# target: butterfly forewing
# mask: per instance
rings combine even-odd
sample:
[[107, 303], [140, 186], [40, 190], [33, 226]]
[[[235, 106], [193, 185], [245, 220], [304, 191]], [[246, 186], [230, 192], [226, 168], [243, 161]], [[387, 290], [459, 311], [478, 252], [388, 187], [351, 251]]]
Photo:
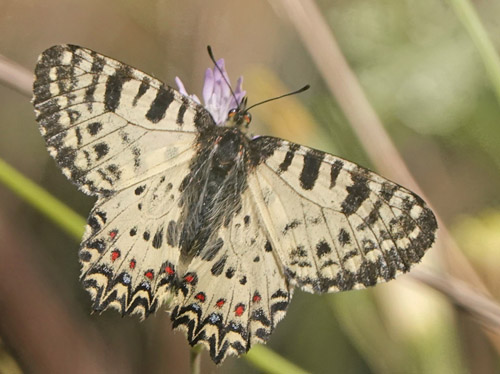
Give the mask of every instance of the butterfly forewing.
[[205, 118], [211, 118], [203, 107], [152, 77], [119, 62], [83, 48], [68, 45], [51, 47], [41, 55], [35, 72], [34, 93], [34, 103], [38, 121], [50, 152], [66, 175], [84, 191], [90, 193], [114, 191], [134, 184], [137, 178], [145, 179], [156, 174], [166, 167], [169, 161], [194, 145], [198, 128], [205, 125]]
[[191, 345], [201, 343], [207, 347], [213, 360], [219, 364], [227, 355], [245, 353], [255, 342], [265, 342], [285, 313], [295, 285], [309, 292], [332, 292], [370, 286], [409, 270], [433, 243], [437, 226], [433, 214], [420, 198], [404, 188], [341, 158], [272, 137], [248, 138], [235, 123], [217, 127], [210, 112], [193, 100], [136, 69], [87, 49], [68, 45], [51, 47], [40, 56], [35, 72], [34, 101], [37, 120], [50, 152], [67, 177], [83, 191], [99, 198], [90, 214], [80, 249], [83, 283], [92, 295], [95, 310], [101, 311], [111, 306], [126, 314], [136, 313], [144, 317], [166, 303], [175, 328], [184, 330]]
[[[329, 154], [275, 138], [276, 149], [256, 170], [250, 178], [249, 185], [276, 252], [283, 266], [283, 271], [291, 282], [310, 292], [330, 292], [361, 288], [392, 279], [398, 274], [408, 271], [413, 264], [417, 263], [434, 241], [437, 225], [433, 213], [418, 196], [404, 188], [377, 175], [355, 164]], [[269, 144], [273, 138], [261, 137], [253, 142]]]

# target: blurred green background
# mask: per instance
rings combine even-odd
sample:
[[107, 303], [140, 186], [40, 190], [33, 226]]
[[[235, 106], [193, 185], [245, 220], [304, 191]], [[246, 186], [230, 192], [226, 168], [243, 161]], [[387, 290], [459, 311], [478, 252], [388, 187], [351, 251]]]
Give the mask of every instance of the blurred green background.
[[[448, 2], [435, 0], [321, 0], [318, 5], [370, 101], [419, 184], [494, 297], [499, 298], [500, 234], [500, 105], [475, 45]], [[205, 50], [210, 43], [217, 57], [224, 57], [232, 81], [243, 74], [250, 104], [310, 83], [313, 88], [298, 96], [254, 109], [253, 133], [275, 135], [337, 154], [367, 167], [374, 167], [325, 84], [294, 28], [270, 1], [131, 1], [0, 0], [0, 54], [32, 70], [41, 51], [55, 44], [72, 42], [125, 62], [173, 85], [175, 76], [180, 76], [189, 92], [200, 94], [205, 68], [212, 66]], [[122, 318], [114, 310], [92, 316], [90, 299], [79, 283], [78, 242], [0, 184], [0, 269], [7, 269], [0, 278], [0, 373], [114, 372], [119, 373], [186, 373], [189, 369], [189, 348], [183, 334], [171, 332], [169, 316], [162, 311], [140, 323], [135, 317]], [[406, 277], [369, 290], [318, 296], [297, 291], [286, 316], [266, 346], [311, 373], [499, 373], [499, 345], [464, 313], [454, 307], [442, 295]], [[38, 130], [29, 98], [4, 85], [0, 85], [0, 158], [86, 217], [94, 200], [78, 192], [51, 160]], [[500, 0], [472, 2], [495, 47], [500, 48]], [[203, 353], [202, 373], [258, 373], [262, 371], [244, 359], [230, 358], [217, 368]], [[437, 269], [437, 256], [431, 248], [423, 263]]]

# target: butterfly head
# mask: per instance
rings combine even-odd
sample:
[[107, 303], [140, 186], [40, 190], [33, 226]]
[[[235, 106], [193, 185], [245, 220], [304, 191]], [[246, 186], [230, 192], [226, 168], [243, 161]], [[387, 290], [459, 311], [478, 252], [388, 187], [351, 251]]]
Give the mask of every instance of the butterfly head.
[[[240, 131], [246, 134], [252, 118], [249, 110], [255, 106], [301, 92], [309, 89], [309, 84], [298, 90], [262, 101], [247, 107], [247, 101], [246, 92], [242, 87], [243, 78], [241, 77], [237, 80], [236, 87], [232, 88], [228, 75], [225, 68], [225, 64], [223, 59], [216, 60], [213, 55], [211, 48], [207, 47], [209, 55], [214, 64], [213, 68], [207, 68], [203, 88], [203, 95], [204, 107], [210, 114], [216, 125], [236, 128]], [[180, 79], [176, 77], [176, 82], [180, 93], [189, 97], [197, 103], [202, 104], [196, 95], [189, 95], [186, 90]]]
[[251, 114], [246, 110], [247, 102], [247, 97], [244, 97], [241, 101], [237, 108], [233, 108], [228, 112], [226, 121], [225, 126], [230, 127], [236, 127], [241, 131], [245, 133], [247, 130], [252, 119]]

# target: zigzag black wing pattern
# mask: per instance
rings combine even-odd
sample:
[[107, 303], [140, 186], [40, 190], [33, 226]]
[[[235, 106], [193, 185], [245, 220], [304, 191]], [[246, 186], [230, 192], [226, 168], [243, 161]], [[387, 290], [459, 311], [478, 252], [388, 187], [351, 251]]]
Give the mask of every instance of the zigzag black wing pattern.
[[363, 288], [395, 278], [399, 274], [406, 272], [421, 259], [425, 252], [434, 243], [437, 224], [434, 215], [421, 198], [407, 189], [355, 164], [329, 154], [282, 140], [261, 136], [252, 141], [258, 145], [275, 144], [272, 155], [264, 160], [250, 177], [248, 182], [261, 220], [264, 224], [274, 252], [280, 260], [284, 273], [291, 284], [313, 293], [332, 292]]
[[40, 129], [50, 152], [67, 177], [84, 192], [98, 196], [98, 200], [89, 217], [86, 231], [81, 244], [82, 281], [93, 297], [95, 310], [104, 310], [110, 305], [125, 313], [147, 314], [155, 310], [160, 301], [171, 299], [170, 285], [173, 279], [180, 250], [167, 234], [172, 224], [178, 221], [181, 213], [178, 203], [180, 197], [179, 188], [183, 178], [189, 171], [189, 163], [195, 153], [194, 146], [199, 130], [215, 125], [210, 115], [203, 107], [157, 80], [129, 66], [90, 50], [70, 45], [59, 45], [46, 50], [40, 57], [35, 71], [34, 94], [33, 102]]
[[175, 327], [185, 331], [191, 346], [200, 343], [207, 347], [213, 360], [218, 364], [228, 355], [245, 353], [255, 343], [262, 343], [266, 341], [279, 321], [284, 317], [288, 305], [292, 296], [293, 290], [284, 276], [281, 265], [270, 249], [270, 244], [261, 221], [257, 215], [251, 194], [247, 191], [243, 193], [241, 210], [233, 217], [230, 223], [221, 227], [212, 241], [199, 256], [195, 257], [190, 264], [179, 293], [179, 303], [172, 312], [172, 320]]

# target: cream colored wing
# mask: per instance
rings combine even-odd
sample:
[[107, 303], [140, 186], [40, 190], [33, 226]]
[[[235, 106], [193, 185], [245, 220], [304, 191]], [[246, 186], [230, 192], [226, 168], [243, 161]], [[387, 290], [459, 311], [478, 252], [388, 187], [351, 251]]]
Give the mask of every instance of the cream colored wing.
[[[434, 241], [437, 224], [433, 213], [416, 194], [355, 164], [329, 154], [285, 141], [275, 140], [276, 147], [251, 175], [248, 182], [260, 218], [263, 223], [275, 254], [280, 259], [285, 274], [290, 282], [309, 292], [332, 292], [367, 287], [383, 281], [387, 281], [408, 270], [418, 262]], [[252, 140], [257, 144], [271, 144], [269, 136]]]
[[197, 103], [148, 75], [127, 65], [84, 48], [70, 45], [57, 45], [43, 52], [36, 65], [33, 103], [42, 134], [52, 155], [67, 177], [86, 193], [99, 196], [90, 216], [80, 250], [83, 283], [94, 299], [94, 309], [101, 311], [112, 305], [124, 313], [138, 313], [144, 316], [153, 311], [161, 302], [170, 298], [170, 288], [180, 252], [177, 245], [169, 239], [168, 233], [181, 217], [179, 185], [189, 172], [189, 165], [196, 152], [194, 148], [198, 131], [206, 126], [215, 126], [209, 113]]
[[261, 343], [266, 341], [276, 325], [284, 316], [293, 291], [283, 273], [281, 265], [270, 248], [266, 232], [258, 216], [250, 191], [246, 190], [242, 197], [242, 208], [232, 218], [229, 224], [222, 226], [202, 252], [193, 259], [184, 277], [172, 315], [174, 327], [184, 330], [191, 345], [202, 343], [209, 349], [212, 358], [217, 364], [230, 354], [238, 355], [247, 352], [253, 343]]

